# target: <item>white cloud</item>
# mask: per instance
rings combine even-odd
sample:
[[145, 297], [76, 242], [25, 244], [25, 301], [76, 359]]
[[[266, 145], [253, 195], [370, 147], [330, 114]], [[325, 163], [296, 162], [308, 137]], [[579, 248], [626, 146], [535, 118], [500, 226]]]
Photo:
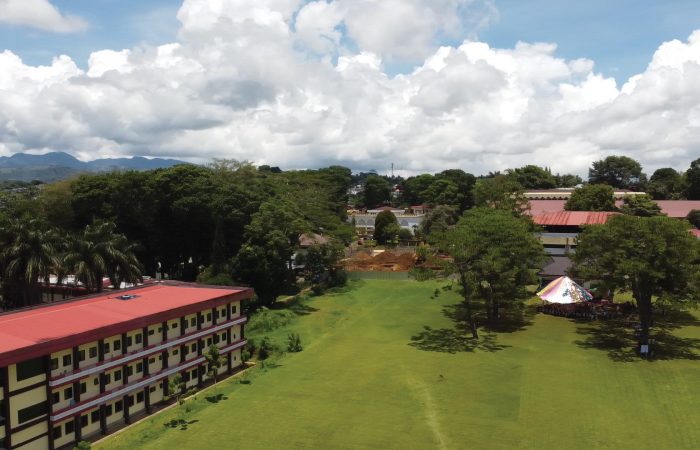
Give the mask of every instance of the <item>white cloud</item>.
[[88, 23], [82, 18], [71, 15], [63, 14], [47, 0], [0, 0], [0, 23], [4, 23], [16, 25], [26, 26], [46, 31], [61, 33], [70, 33], [84, 30], [88, 27]]
[[[83, 158], [123, 155], [172, 156], [201, 162], [213, 157], [244, 159], [291, 168], [314, 167], [338, 163], [361, 169], [386, 170], [392, 162], [406, 174], [456, 167], [478, 174], [533, 163], [583, 175], [592, 161], [610, 154], [625, 154], [640, 160], [648, 170], [670, 165], [683, 170], [700, 152], [700, 31], [687, 40], [661, 44], [647, 69], [619, 88], [613, 79], [596, 72], [590, 59], [567, 60], [557, 57], [554, 43], [519, 43], [512, 49], [497, 49], [471, 38], [454, 47], [434, 47], [435, 34], [464, 33], [472, 21], [461, 8], [475, 4], [456, 0], [402, 2], [393, 12], [410, 10], [403, 17], [415, 27], [417, 37], [402, 41], [402, 20], [386, 22], [397, 29], [359, 39], [350, 46], [352, 22], [368, 28], [375, 17], [352, 19], [362, 11], [389, 14], [370, 0], [303, 2], [299, 0], [186, 0], [177, 15], [182, 24], [177, 43], [120, 50], [102, 50], [92, 54], [86, 71], [81, 70], [66, 56], [57, 57], [50, 66], [30, 67], [9, 51], [0, 54], [0, 153], [67, 148]], [[400, 56], [420, 61], [412, 72], [395, 76], [387, 73], [384, 62]]]

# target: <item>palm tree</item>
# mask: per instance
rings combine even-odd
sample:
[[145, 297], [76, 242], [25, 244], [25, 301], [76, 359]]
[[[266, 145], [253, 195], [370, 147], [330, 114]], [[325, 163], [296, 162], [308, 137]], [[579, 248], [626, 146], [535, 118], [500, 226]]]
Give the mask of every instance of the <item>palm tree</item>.
[[61, 266], [56, 250], [56, 235], [49, 230], [44, 229], [37, 220], [15, 220], [10, 223], [7, 230], [5, 246], [0, 253], [0, 260], [3, 266], [3, 272], [6, 291], [9, 295], [6, 299], [12, 304], [25, 306], [40, 303], [42, 294], [41, 283], [49, 284], [49, 275]]
[[95, 291], [100, 292], [102, 289], [102, 280], [107, 270], [106, 262], [96, 243], [91, 240], [85, 239], [85, 232], [84, 234], [71, 236], [68, 243], [66, 252], [63, 256], [63, 265], [74, 275], [76, 280], [81, 282], [88, 291]]
[[107, 259], [107, 273], [111, 283], [115, 289], [119, 289], [122, 282], [135, 284], [142, 281], [142, 266], [136, 256], [135, 252], [138, 246], [134, 243], [130, 243], [123, 234], [114, 235], [108, 247], [109, 251], [106, 255]]

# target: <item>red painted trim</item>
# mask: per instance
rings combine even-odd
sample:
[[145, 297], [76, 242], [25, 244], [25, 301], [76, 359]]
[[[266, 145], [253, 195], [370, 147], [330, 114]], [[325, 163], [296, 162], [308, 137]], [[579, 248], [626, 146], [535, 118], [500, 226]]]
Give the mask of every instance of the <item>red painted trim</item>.
[[10, 397], [34, 390], [39, 388], [45, 386], [46, 382], [46, 380], [42, 381], [34, 384], [18, 389], [14, 391], [10, 391], [9, 394]]
[[[202, 330], [195, 330], [185, 335], [175, 337], [169, 341], [156, 343], [150, 346], [135, 350], [129, 353], [122, 354], [115, 357], [90, 366], [64, 373], [51, 378], [48, 382], [53, 382], [62, 378], [85, 371], [100, 367], [106, 364], [121, 360], [127, 357], [141, 353], [147, 352], [151, 349], [163, 345], [185, 338], [214, 327], [224, 325], [230, 322], [233, 327], [233, 322], [243, 319], [247, 320], [247, 316], [241, 316], [224, 323], [217, 324]], [[105, 373], [104, 372], [91, 373], [79, 378], [68, 380], [62, 383], [51, 386], [52, 389], [61, 387], [71, 383], [77, 382], [100, 373]], [[127, 362], [121, 365], [111, 367], [105, 370], [115, 370], [139, 361], [138, 358]], [[213, 335], [222, 331], [220, 330], [196, 339], [202, 339]], [[149, 357], [157, 355], [159, 351], [152, 353], [143, 357]], [[178, 345], [188, 345], [192, 343], [188, 341]]]
[[126, 321], [116, 324], [65, 337], [36, 344], [32, 347], [13, 350], [0, 355], [0, 366], [8, 366], [25, 360], [42, 356], [72, 347], [106, 338], [129, 331], [138, 329], [164, 321], [174, 319], [235, 301], [240, 301], [253, 297], [253, 289], [247, 289], [242, 291], [216, 298], [154, 314]]

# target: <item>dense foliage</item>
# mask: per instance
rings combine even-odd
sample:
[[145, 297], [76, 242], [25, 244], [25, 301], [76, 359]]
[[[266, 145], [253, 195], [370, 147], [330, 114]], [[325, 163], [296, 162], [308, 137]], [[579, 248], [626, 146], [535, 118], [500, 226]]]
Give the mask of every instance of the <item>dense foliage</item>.
[[565, 204], [565, 210], [570, 211], [616, 211], [614, 196], [614, 191], [611, 186], [603, 184], [588, 184], [580, 188], [575, 189]]

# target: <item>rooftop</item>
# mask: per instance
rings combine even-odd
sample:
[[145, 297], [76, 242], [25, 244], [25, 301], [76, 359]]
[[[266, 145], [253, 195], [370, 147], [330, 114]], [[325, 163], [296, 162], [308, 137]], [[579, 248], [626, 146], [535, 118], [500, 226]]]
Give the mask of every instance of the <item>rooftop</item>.
[[[700, 210], [700, 200], [657, 200], [656, 202], [659, 206], [664, 214], [674, 218], [685, 218], [691, 210], [695, 209]], [[554, 200], [530, 199], [530, 214], [534, 216], [547, 213], [559, 212], [564, 211], [564, 206], [567, 200]], [[616, 204], [618, 207], [622, 205], [622, 201], [618, 200]]]
[[[0, 366], [43, 355], [80, 343], [100, 339], [181, 315], [191, 314], [201, 309], [209, 303], [235, 295], [239, 299], [251, 297], [253, 292], [251, 288], [232, 288], [200, 287], [196, 285], [165, 282], [153, 285], [103, 294], [7, 313], [0, 315]], [[121, 295], [132, 298], [120, 300]]]
[[576, 211], [559, 211], [561, 212], [548, 213], [537, 215], [533, 217], [534, 224], [545, 226], [577, 226], [597, 224], [602, 224], [606, 223], [609, 217], [620, 213], [612, 212], [598, 212]]

